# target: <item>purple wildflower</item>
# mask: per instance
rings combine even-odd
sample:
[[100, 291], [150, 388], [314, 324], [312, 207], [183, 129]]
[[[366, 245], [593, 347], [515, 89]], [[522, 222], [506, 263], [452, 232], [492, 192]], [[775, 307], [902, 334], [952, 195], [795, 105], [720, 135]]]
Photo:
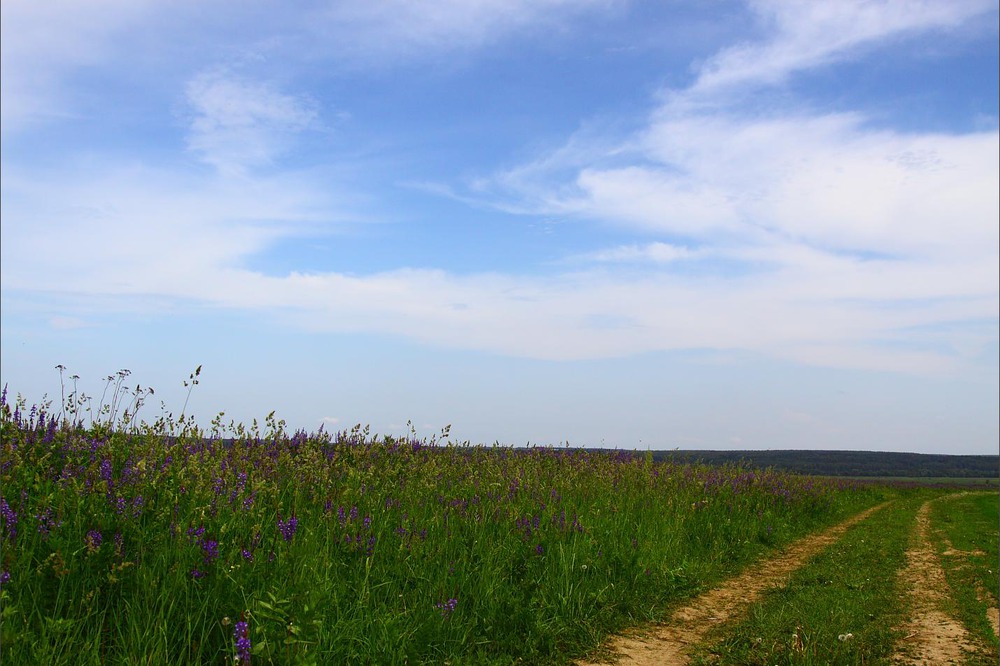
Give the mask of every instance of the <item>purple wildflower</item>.
[[43, 535], [43, 539], [47, 539], [51, 532], [58, 529], [62, 525], [62, 521], [55, 519], [52, 515], [52, 508], [47, 508], [40, 513], [35, 515], [38, 522], [38, 532]]
[[287, 542], [291, 542], [295, 534], [297, 527], [297, 518], [293, 516], [284, 521], [279, 515], [278, 524], [278, 528], [282, 535], [283, 539]]
[[16, 538], [17, 532], [16, 527], [18, 520], [17, 514], [9, 505], [5, 499], [0, 498], [0, 517], [2, 517], [4, 526], [4, 536], [8, 537], [12, 540]]
[[234, 634], [235, 648], [237, 652], [235, 660], [241, 663], [249, 663], [251, 656], [251, 641], [248, 635], [248, 622], [241, 620], [234, 625]]
[[103, 541], [103, 536], [101, 532], [96, 530], [89, 530], [85, 537], [85, 542], [88, 553], [96, 553], [100, 548]]
[[113, 468], [111, 458], [104, 458], [101, 463], [100, 468], [100, 475], [103, 480], [106, 481], [109, 491], [113, 484]]
[[11, 577], [9, 571], [3, 570], [0, 574], [0, 589], [9, 582]]
[[439, 611], [442, 617], [448, 617], [456, 610], [457, 606], [458, 600], [454, 598], [450, 598], [446, 601], [437, 603], [435, 606]]
[[206, 539], [202, 542], [201, 546], [204, 553], [203, 559], [206, 566], [210, 566], [219, 556], [219, 551], [218, 549], [219, 545], [218, 541]]

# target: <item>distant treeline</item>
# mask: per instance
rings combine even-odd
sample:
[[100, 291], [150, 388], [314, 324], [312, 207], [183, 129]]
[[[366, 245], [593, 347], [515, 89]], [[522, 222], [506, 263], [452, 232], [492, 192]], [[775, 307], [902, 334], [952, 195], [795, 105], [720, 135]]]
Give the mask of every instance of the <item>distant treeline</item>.
[[761, 468], [771, 467], [806, 474], [832, 476], [1000, 478], [1000, 455], [945, 455], [889, 452], [806, 450], [730, 451], [706, 451], [674, 450], [653, 452], [654, 459], [659, 461], [698, 462], [715, 465], [738, 463]]

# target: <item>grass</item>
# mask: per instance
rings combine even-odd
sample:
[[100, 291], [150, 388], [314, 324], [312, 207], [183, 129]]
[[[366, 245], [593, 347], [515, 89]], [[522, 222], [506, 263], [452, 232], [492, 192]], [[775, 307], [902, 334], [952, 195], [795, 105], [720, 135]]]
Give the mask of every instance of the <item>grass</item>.
[[977, 663], [996, 664], [1000, 659], [998, 640], [987, 618], [987, 606], [998, 607], [998, 544], [1000, 540], [1000, 497], [994, 492], [964, 494], [943, 499], [932, 504], [931, 514], [932, 526], [932, 540], [939, 554], [952, 595], [953, 611], [986, 650], [985, 654], [976, 657]]
[[289, 432], [271, 415], [261, 427], [216, 423], [208, 434], [182, 419], [161, 418], [152, 425], [136, 423], [134, 403], [115, 427], [99, 419], [89, 425], [5, 400], [1, 401], [0, 656], [4, 663], [90, 664], [193, 663], [316, 664], [326, 663], [455, 664], [564, 663], [595, 648], [608, 633], [657, 616], [666, 608], [790, 541], [907, 490], [804, 477], [767, 470], [658, 463], [642, 454], [471, 446], [437, 439], [379, 437], [359, 427], [339, 434]]
[[873, 481], [883, 483], [897, 483], [936, 487], [966, 487], [979, 488], [1000, 487], [1000, 479], [993, 477], [916, 477], [894, 476], [879, 477], [865, 476], [847, 476], [843, 477], [825, 477], [829, 478], [844, 478], [861, 481]]
[[789, 664], [880, 664], [890, 657], [897, 637], [893, 628], [900, 624], [904, 610], [897, 573], [905, 564], [916, 511], [936, 491], [922, 490], [892, 503], [849, 529], [840, 540], [794, 573], [786, 586], [773, 590], [752, 606], [746, 618], [720, 630], [699, 653], [695, 663], [758, 665]]

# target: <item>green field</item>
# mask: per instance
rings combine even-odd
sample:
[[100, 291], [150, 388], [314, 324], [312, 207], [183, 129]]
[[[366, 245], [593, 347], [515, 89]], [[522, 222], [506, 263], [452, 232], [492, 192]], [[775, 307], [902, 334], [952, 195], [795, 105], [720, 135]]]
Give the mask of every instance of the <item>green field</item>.
[[178, 424], [162, 423], [127, 432], [99, 425], [72, 427], [40, 412], [3, 405], [2, 515], [3, 519], [2, 655], [6, 663], [223, 663], [251, 655], [255, 663], [559, 663], [587, 653], [609, 633], [658, 615], [671, 602], [689, 596], [785, 543], [901, 492], [883, 487], [738, 468], [661, 464], [639, 454], [471, 446], [373, 436], [360, 429], [335, 435], [288, 433], [272, 418], [260, 429], [179, 434]]
[[909, 484], [934, 487], [977, 488], [1000, 488], [1000, 479], [985, 477], [928, 477], [906, 476], [873, 477], [867, 476], [848, 476], [844, 477], [826, 477], [830, 478], [844, 478], [861, 481], [873, 481], [881, 483], [892, 483]]
[[[884, 655], [891, 649], [901, 601], [888, 573], [898, 567], [914, 505], [949, 491], [898, 483], [881, 484], [726, 466], [657, 462], [647, 453], [472, 446], [439, 439], [380, 437], [359, 428], [337, 434], [286, 432], [281, 421], [200, 431], [189, 421], [135, 426], [73, 423], [5, 398], [2, 405], [0, 655], [4, 663], [84, 664], [131, 663], [382, 664], [454, 664], [567, 663], [594, 652], [611, 633], [668, 616], [669, 610], [790, 543], [889, 499], [891, 504], [856, 526], [741, 622], [703, 647], [702, 658], [738, 663], [802, 662], [777, 639], [793, 629], [818, 661]], [[996, 557], [996, 547], [976, 540], [983, 523], [996, 522], [996, 503], [968, 500], [973, 523], [937, 516], [943, 540]], [[981, 589], [992, 573], [953, 567], [950, 575], [964, 613], [984, 614], [968, 595]], [[855, 642], [837, 640], [846, 630]]]

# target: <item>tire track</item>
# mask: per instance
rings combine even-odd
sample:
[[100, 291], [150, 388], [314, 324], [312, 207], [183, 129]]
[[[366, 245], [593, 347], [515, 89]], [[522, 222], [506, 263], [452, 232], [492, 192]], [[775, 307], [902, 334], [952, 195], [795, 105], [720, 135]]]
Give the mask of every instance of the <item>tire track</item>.
[[930, 540], [930, 507], [932, 499], [920, 506], [916, 519], [915, 544], [907, 553], [908, 566], [901, 572], [901, 581], [909, 590], [911, 618], [901, 629], [906, 633], [891, 662], [902, 665], [925, 664], [931, 665], [960, 664], [964, 662], [964, 653], [976, 651], [976, 647], [962, 623], [953, 618], [942, 610], [942, 604], [950, 595], [944, 571]]
[[699, 596], [673, 613], [667, 622], [654, 625], [647, 630], [613, 637], [603, 648], [611, 653], [608, 660], [600, 661], [580, 661], [577, 666], [593, 666], [610, 663], [626, 666], [679, 666], [688, 664], [690, 649], [703, 641], [707, 634], [718, 626], [739, 616], [766, 590], [784, 585], [791, 574], [817, 553], [835, 543], [849, 527], [865, 519], [889, 503], [887, 502], [866, 510], [820, 533], [802, 538], [773, 558], [750, 566], [742, 574]]

